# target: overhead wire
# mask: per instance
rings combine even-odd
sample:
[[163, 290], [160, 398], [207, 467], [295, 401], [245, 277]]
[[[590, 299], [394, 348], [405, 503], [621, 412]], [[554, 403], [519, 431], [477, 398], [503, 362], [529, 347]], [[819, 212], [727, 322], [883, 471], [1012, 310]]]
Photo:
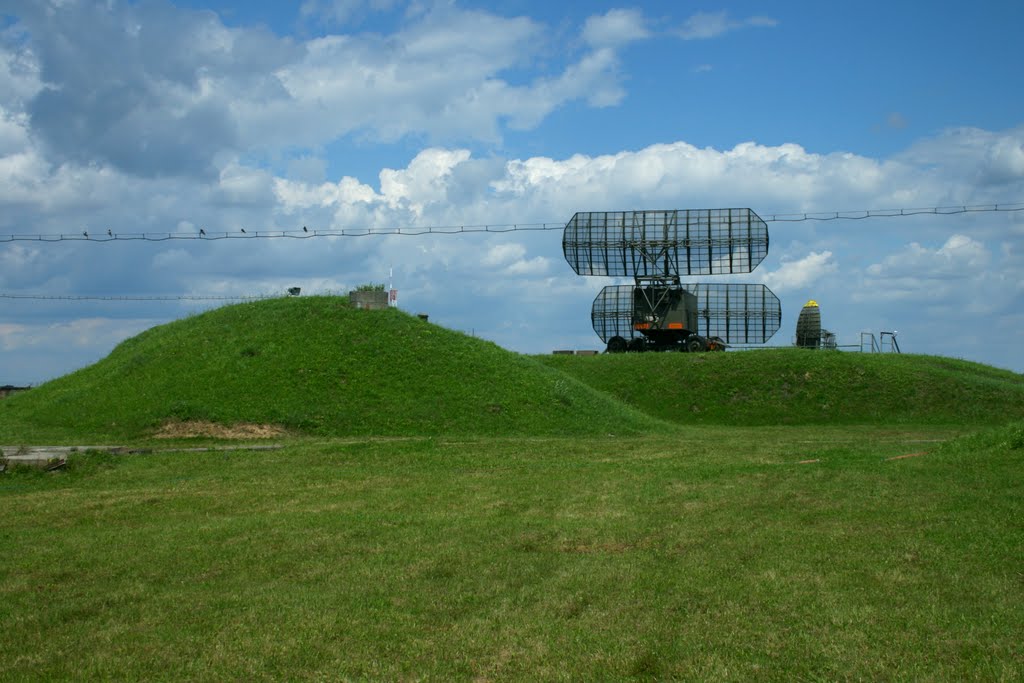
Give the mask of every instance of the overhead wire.
[[[163, 241], [181, 239], [212, 241], [227, 239], [291, 238], [300, 239], [328, 236], [415, 235], [436, 234], [489, 233], [503, 233], [531, 230], [537, 231], [563, 229], [564, 223], [545, 222], [539, 223], [488, 224], [474, 225], [412, 227], [385, 229], [370, 229], [310, 230], [306, 227], [296, 231], [241, 231], [237, 233], [201, 231], [197, 233], [115, 233], [111, 230], [98, 236], [90, 236], [86, 230], [80, 235], [30, 235], [0, 234], [0, 243], [27, 240], [44, 242], [67, 241], [105, 242], [130, 240]], [[931, 215], [945, 216], [958, 214], [992, 212], [1024, 212], [1024, 202], [1013, 203], [912, 208], [768, 214], [761, 218], [766, 222], [789, 222], [855, 220]], [[0, 299], [18, 300], [93, 301], [245, 301], [280, 297], [285, 295], [67, 295], [16, 294], [0, 293]]]
[[[85, 229], [80, 233], [23, 234], [15, 233], [0, 234], [0, 243], [17, 241], [56, 242], [69, 241], [103, 243], [118, 241], [136, 241], [159, 242], [175, 240], [195, 240], [207, 242], [227, 240], [280, 239], [305, 239], [321, 237], [411, 236], [434, 235], [449, 235], [473, 233], [491, 233], [496, 234], [527, 231], [550, 231], [563, 229], [566, 222], [556, 221], [530, 223], [418, 226], [387, 228], [369, 228], [311, 229], [306, 226], [293, 230], [247, 230], [241, 227], [236, 231], [212, 231], [201, 228], [195, 232], [151, 232], [133, 233], [115, 232], [111, 229], [97, 233]], [[945, 216], [971, 213], [1024, 212], [1024, 202], [1012, 203], [905, 208], [768, 214], [761, 217], [765, 222], [790, 223], [813, 221], [826, 222], [831, 221], [905, 217], [925, 215]]]
[[29, 294], [12, 294], [0, 293], [0, 299], [29, 300], [56, 300], [79, 301], [231, 301], [260, 300], [272, 298], [280, 298], [284, 295], [169, 295], [156, 295], [152, 296], [144, 295], [119, 295], [113, 296], [91, 295], [51, 295]]
[[870, 218], [883, 218], [902, 217], [922, 215], [951, 215], [971, 213], [996, 212], [1017, 212], [1024, 211], [1024, 203], [1001, 204], [951, 206], [918, 208], [886, 209], [816, 212], [780, 214], [770, 214], [762, 219], [766, 222], [793, 222], [816, 221], [852, 220], [862, 220]]
[[87, 230], [81, 233], [43, 234], [0, 234], [0, 242], [26, 241], [47, 242], [73, 241], [102, 243], [116, 241], [139, 241], [160, 242], [174, 240], [197, 240], [206, 242], [230, 240], [277, 239], [283, 238], [298, 239], [308, 239], [316, 237], [361, 237], [379, 235], [419, 236], [429, 234], [447, 235], [469, 233], [504, 233], [524, 231], [540, 231], [562, 229], [565, 223], [532, 223], [382, 228], [357, 228], [297, 230], [265, 230], [229, 232], [225, 231], [206, 231], [187, 233], [117, 233], [109, 232], [91, 236]]

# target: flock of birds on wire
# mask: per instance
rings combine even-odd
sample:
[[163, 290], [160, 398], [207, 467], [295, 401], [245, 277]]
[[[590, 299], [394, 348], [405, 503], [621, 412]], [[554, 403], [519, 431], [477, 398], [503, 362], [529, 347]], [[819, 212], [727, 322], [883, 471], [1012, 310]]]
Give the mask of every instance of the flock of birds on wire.
[[[228, 239], [335, 237], [339, 236], [402, 235], [410, 236], [430, 234], [495, 233], [560, 230], [566, 225], [563, 221], [532, 223], [433, 226], [419, 227], [316, 229], [312, 230], [305, 226], [300, 230], [247, 230], [243, 226], [236, 231], [208, 231], [201, 226], [197, 232], [118, 233], [108, 228], [105, 234], [92, 234], [86, 229], [79, 234], [0, 234], [0, 242], [23, 241], [51, 242], [60, 241], [82, 241], [105, 242], [120, 240], [166, 241], [171, 240], [201, 240], [208, 241]], [[1024, 212], [1024, 202], [968, 206], [967, 205], [923, 208], [883, 209], [780, 214], [770, 214], [761, 219], [767, 222], [839, 221], [922, 215], [948, 215], [985, 212]]]

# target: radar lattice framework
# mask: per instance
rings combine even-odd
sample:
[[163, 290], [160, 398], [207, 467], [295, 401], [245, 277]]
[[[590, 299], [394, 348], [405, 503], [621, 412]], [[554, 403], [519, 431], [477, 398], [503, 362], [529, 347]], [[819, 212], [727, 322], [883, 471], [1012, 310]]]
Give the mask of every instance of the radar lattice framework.
[[765, 221], [749, 208], [724, 209], [624, 211], [618, 212], [579, 212], [565, 225], [562, 248], [567, 261], [577, 274], [587, 276], [634, 277], [634, 285], [608, 285], [595, 297], [591, 317], [595, 332], [607, 345], [607, 352], [674, 351], [698, 352], [724, 349], [731, 344], [763, 344], [775, 334], [781, 323], [781, 305], [775, 294], [763, 284], [683, 283], [680, 277], [750, 273], [767, 257], [769, 239]]

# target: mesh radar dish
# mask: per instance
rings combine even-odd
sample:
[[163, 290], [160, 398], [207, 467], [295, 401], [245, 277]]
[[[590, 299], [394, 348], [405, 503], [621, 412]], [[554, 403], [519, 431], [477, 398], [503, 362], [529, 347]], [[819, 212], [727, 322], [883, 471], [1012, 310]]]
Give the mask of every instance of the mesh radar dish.
[[606, 344], [616, 337], [623, 339], [629, 345], [633, 340], [649, 337], [657, 338], [667, 345], [678, 345], [694, 334], [732, 344], [763, 344], [777, 332], [781, 324], [781, 305], [777, 296], [766, 286], [759, 284], [698, 283], [676, 287], [622, 285], [605, 287], [594, 300], [591, 317], [595, 332]]
[[636, 277], [751, 273], [763, 260], [768, 252], [767, 225], [754, 211], [743, 209], [662, 210], [576, 213], [566, 226], [563, 235], [563, 251], [568, 264], [580, 275]]
[[727, 344], [763, 344], [776, 333], [782, 320], [779, 299], [765, 285], [710, 283], [681, 284], [680, 276], [750, 273], [767, 257], [768, 235], [766, 223], [750, 208], [576, 213], [565, 227], [562, 248], [567, 261], [577, 274], [587, 276], [634, 277], [634, 285], [607, 286], [597, 295], [592, 308], [592, 325], [609, 352], [658, 350], [703, 351], [724, 349]]

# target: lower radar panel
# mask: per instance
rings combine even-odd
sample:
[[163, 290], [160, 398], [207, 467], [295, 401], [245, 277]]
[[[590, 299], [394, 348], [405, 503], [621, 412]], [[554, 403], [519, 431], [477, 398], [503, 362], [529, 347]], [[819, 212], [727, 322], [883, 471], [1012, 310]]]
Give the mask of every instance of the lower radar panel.
[[[682, 290], [693, 296], [665, 297], [677, 303], [669, 306], [695, 306], [696, 330], [684, 330], [681, 334], [697, 334], [707, 338], [717, 337], [729, 344], [763, 344], [777, 332], [781, 323], [781, 305], [776, 295], [766, 285], [705, 283], [679, 286], [671, 285], [664, 286], [664, 293]], [[606, 286], [594, 300], [592, 311], [592, 324], [597, 335], [606, 343], [615, 336], [630, 340], [684, 324], [666, 322], [670, 317], [674, 320], [694, 320], [693, 315], [669, 315], [657, 307], [647, 308], [646, 302], [654, 299], [649, 287], [639, 295], [635, 285]]]

